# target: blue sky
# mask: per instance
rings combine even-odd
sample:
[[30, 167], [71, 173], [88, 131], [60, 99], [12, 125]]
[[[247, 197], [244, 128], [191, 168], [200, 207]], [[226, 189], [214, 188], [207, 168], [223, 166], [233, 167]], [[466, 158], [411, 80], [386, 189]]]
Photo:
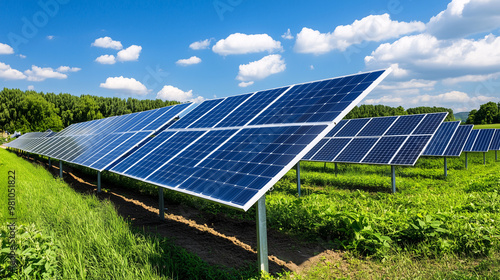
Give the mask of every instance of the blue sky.
[[379, 87], [365, 98], [364, 103], [408, 107], [425, 106], [441, 106], [453, 108], [456, 112], [472, 110], [489, 101], [500, 102], [500, 0], [417, 1], [413, 0], [355, 1], [260, 1], [238, 0], [182, 1], [103, 1], [50, 0], [30, 1], [0, 1], [0, 85], [7, 88], [32, 89], [36, 91], [150, 99], [158, 98], [183, 101], [195, 101], [232, 95], [383, 68], [392, 67], [394, 71]]

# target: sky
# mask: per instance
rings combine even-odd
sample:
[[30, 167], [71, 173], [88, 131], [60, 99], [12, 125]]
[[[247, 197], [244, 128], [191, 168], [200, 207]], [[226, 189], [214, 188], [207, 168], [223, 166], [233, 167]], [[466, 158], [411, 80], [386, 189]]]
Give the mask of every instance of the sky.
[[387, 0], [313, 1], [281, 0], [131, 1], [21, 0], [0, 2], [0, 87], [79, 95], [86, 94], [109, 97], [174, 100], [199, 102], [205, 100], [391, 67], [393, 71], [380, 85], [363, 100], [363, 104], [378, 104], [408, 108], [420, 106], [439, 106], [451, 108], [456, 112], [470, 111], [489, 101], [500, 102], [500, 0]]

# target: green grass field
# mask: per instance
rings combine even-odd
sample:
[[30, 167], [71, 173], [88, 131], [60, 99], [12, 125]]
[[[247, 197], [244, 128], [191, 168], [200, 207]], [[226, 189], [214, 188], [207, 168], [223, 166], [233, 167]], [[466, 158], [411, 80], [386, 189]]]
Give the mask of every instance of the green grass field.
[[500, 129], [500, 124], [487, 124], [485, 125], [474, 125], [474, 129]]
[[[386, 166], [339, 164], [339, 175], [335, 176], [332, 164], [305, 162], [301, 163], [302, 198], [297, 196], [295, 170], [289, 171], [268, 194], [266, 199], [268, 226], [281, 232], [311, 241], [319, 239], [340, 255], [340, 259], [322, 257], [300, 273], [288, 272], [264, 278], [298, 279], [500, 279], [500, 171], [500, 162], [494, 161], [494, 151], [487, 154], [487, 165], [482, 165], [482, 154], [469, 154], [469, 170], [464, 169], [464, 157], [448, 159], [448, 178], [443, 177], [443, 159], [430, 157], [420, 159], [415, 167], [396, 167], [397, 194], [390, 193], [390, 168]], [[167, 240], [150, 235], [132, 227], [118, 215], [110, 202], [97, 200], [94, 196], [77, 194], [60, 179], [54, 179], [50, 173], [4, 150], [0, 150], [0, 184], [7, 186], [7, 170], [16, 170], [16, 181], [19, 223], [27, 233], [22, 237], [30, 240], [36, 248], [35, 257], [19, 252], [24, 259], [13, 279], [34, 279], [33, 275], [43, 278], [44, 272], [49, 277], [83, 279], [190, 279], [196, 276], [200, 279], [247, 279], [256, 275], [251, 271], [235, 271], [228, 273], [206, 264], [200, 259], [173, 245]], [[245, 213], [177, 193], [167, 192], [166, 196], [169, 200], [191, 206], [203, 211], [245, 220], [252, 220], [256, 217], [254, 208]], [[102, 178], [147, 193], [156, 194], [156, 187], [105, 172]], [[0, 278], [13, 276], [8, 271], [6, 229], [4, 225], [1, 241]], [[6, 188], [1, 188], [1, 220], [5, 223], [7, 216]], [[23, 276], [29, 266], [28, 276]]]

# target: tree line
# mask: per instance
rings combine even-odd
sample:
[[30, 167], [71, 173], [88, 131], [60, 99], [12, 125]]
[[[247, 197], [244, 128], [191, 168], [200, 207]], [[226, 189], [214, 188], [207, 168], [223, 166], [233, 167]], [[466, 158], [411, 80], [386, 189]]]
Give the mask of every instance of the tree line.
[[489, 102], [480, 106], [479, 110], [473, 109], [475, 110], [470, 111], [468, 117], [466, 121], [467, 124], [489, 124], [500, 123], [500, 102], [498, 103], [493, 102]]
[[377, 117], [391, 116], [404, 115], [421, 114], [443, 112], [449, 112], [445, 120], [446, 121], [455, 121], [453, 110], [449, 108], [439, 107], [421, 107], [409, 108], [405, 110], [402, 106], [396, 107], [387, 106], [383, 105], [361, 105], [355, 107], [346, 115], [345, 119], [347, 119]]
[[18, 89], [10, 89], [4, 88], [0, 93], [0, 131], [7, 131], [11, 132], [18, 131], [25, 132], [52, 130], [57, 132], [74, 123], [82, 122], [114, 116], [159, 108], [180, 103], [175, 101], [163, 101], [159, 99], [151, 100], [141, 100], [133, 98], [124, 99], [115, 97], [104, 97], [88, 95], [75, 96], [67, 93], [56, 94], [31, 91], [22, 91]]

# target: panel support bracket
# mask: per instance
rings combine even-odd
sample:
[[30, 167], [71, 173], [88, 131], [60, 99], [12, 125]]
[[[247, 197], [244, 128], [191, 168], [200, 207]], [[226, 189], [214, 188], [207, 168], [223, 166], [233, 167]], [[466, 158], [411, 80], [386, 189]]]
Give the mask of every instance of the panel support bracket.
[[159, 219], [163, 221], [165, 220], [165, 215], [164, 217], [165, 212], [164, 199], [164, 188], [159, 186], [158, 188], [159, 194]]
[[392, 188], [392, 192], [395, 193], [396, 193], [396, 183], [395, 170], [395, 166], [393, 165], [391, 165], [391, 176]]
[[444, 176], [447, 177], [447, 158], [445, 155], [444, 160]]
[[257, 241], [258, 268], [259, 271], [269, 272], [268, 254], [267, 237], [266, 212], [265, 194], [257, 202], [257, 215], [256, 219]]
[[59, 177], [62, 178], [63, 178], [63, 164], [61, 160], [59, 160], [59, 172], [60, 170], [59, 174], [60, 172]]
[[97, 176], [97, 193], [100, 193], [101, 191], [101, 173], [102, 172], [98, 171]]

